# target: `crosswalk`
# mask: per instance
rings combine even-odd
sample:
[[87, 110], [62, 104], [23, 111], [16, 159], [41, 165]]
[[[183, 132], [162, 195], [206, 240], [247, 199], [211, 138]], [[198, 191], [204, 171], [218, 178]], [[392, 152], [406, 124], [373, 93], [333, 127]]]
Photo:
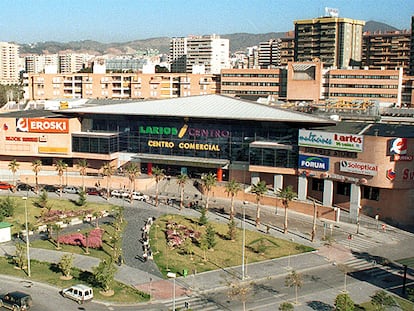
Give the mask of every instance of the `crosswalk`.
[[363, 272], [371, 278], [376, 278], [374, 279], [380, 280], [385, 278], [390, 279], [390, 275], [401, 275], [401, 269], [397, 267], [392, 267], [387, 265], [383, 265], [377, 262], [371, 258], [369, 259], [352, 257], [351, 259], [347, 260], [344, 264], [347, 268], [346, 267], [347, 272], [352, 274], [355, 273], [359, 273]]
[[[195, 311], [199, 310], [208, 311], [216, 311], [223, 310], [217, 304], [212, 301], [205, 298], [196, 296], [190, 297], [183, 296], [181, 297], [177, 297], [175, 300], [175, 309], [178, 310], [191, 310]], [[174, 305], [174, 301], [168, 301], [170, 302], [163, 304], [166, 306], [167, 310], [173, 310]]]
[[352, 235], [352, 238], [338, 240], [337, 243], [338, 243], [352, 250], [352, 251], [363, 252], [368, 250], [382, 245], [382, 242], [368, 238], [365, 236], [356, 235]]

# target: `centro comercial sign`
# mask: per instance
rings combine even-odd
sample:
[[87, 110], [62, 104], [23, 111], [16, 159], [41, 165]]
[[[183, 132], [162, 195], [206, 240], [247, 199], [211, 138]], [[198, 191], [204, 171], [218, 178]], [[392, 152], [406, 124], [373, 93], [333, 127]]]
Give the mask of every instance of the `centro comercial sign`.
[[[220, 151], [220, 146], [217, 144], [213, 144], [201, 142], [194, 142], [194, 139], [199, 137], [210, 138], [225, 138], [230, 137], [230, 133], [228, 130], [191, 127], [185, 124], [180, 128], [175, 127], [153, 126], [139, 126], [139, 133], [142, 134], [157, 135], [171, 138], [176, 137], [184, 140], [179, 143], [165, 139], [158, 140], [152, 139], [147, 142], [148, 146], [154, 148], [167, 148], [172, 149], [176, 147], [180, 149], [187, 149], [205, 151]], [[191, 142], [184, 141], [185, 137], [191, 138]]]
[[361, 152], [363, 151], [363, 136], [361, 135], [348, 134], [327, 132], [314, 130], [303, 130], [299, 130], [298, 143], [299, 146], [309, 147], [313, 147], [336, 150], [344, 151]]

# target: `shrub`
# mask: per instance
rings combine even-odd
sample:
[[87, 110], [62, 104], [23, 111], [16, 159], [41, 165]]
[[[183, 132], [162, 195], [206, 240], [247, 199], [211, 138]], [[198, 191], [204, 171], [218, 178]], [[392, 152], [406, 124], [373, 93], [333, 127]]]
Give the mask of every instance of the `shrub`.
[[[59, 237], [59, 243], [69, 245], [86, 247], [86, 236], [81, 233], [78, 232], [65, 235]], [[88, 247], [91, 248], [95, 248], [97, 249], [102, 247], [102, 242], [103, 230], [99, 228], [94, 228], [96, 229], [91, 230], [88, 235]]]

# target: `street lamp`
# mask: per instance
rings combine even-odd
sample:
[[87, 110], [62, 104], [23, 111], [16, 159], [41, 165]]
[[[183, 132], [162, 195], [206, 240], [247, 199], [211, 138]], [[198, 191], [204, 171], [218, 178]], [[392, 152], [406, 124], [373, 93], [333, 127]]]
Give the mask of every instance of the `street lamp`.
[[242, 237], [242, 280], [246, 279], [245, 278], [245, 205], [249, 202], [245, 201], [244, 201], [242, 206], [243, 212], [243, 223], [242, 228], [243, 232]]
[[173, 280], [173, 306], [172, 311], [173, 311], [177, 310], [175, 308], [175, 300], [176, 286], [175, 288], [176, 284], [176, 273], [168, 272], [167, 275], [168, 278], [172, 278]]
[[28, 276], [31, 277], [30, 259], [29, 242], [29, 238], [28, 221], [27, 202], [28, 197], [22, 197], [22, 198], [25, 202], [25, 221], [26, 239], [26, 250], [27, 254], [28, 270]]

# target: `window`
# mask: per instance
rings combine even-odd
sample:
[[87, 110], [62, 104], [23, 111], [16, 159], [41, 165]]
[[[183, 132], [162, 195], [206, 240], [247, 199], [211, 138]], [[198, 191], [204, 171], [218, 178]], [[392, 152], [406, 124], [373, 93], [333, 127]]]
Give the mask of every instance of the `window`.
[[312, 182], [312, 190], [314, 191], [318, 191], [322, 192], [324, 189], [324, 180], [320, 179], [314, 179], [313, 177]]
[[348, 196], [350, 195], [350, 191], [351, 185], [346, 183], [338, 182], [337, 185], [337, 194], [341, 195]]
[[376, 187], [363, 186], [363, 198], [365, 199], [379, 201], [379, 197], [380, 189]]

